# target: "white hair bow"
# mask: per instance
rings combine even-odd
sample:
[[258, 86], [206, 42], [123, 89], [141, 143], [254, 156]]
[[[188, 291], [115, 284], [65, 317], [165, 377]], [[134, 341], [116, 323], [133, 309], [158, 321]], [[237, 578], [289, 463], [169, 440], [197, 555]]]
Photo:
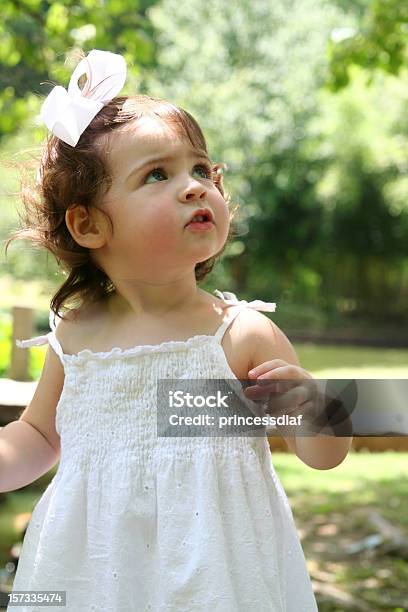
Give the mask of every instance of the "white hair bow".
[[[82, 133], [101, 109], [120, 92], [124, 85], [126, 78], [126, 63], [122, 55], [100, 50], [91, 50], [87, 57], [82, 59], [75, 69], [70, 80], [68, 91], [61, 86], [55, 86], [45, 100], [41, 108], [40, 115], [44, 123], [53, 134], [71, 146], [75, 147]], [[87, 78], [82, 90], [78, 88], [78, 79], [85, 74]]]

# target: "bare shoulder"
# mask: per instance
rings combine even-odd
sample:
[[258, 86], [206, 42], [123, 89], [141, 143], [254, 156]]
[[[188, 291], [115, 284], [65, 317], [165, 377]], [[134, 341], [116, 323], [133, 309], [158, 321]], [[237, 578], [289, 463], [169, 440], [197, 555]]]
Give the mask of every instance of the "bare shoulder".
[[[295, 365], [299, 365], [298, 357], [291, 343], [279, 326], [263, 313], [251, 308], [243, 308], [228, 329], [224, 337], [223, 344], [229, 357], [230, 363], [234, 363], [240, 373], [246, 372], [242, 377], [246, 377], [248, 371], [260, 364], [273, 359], [281, 359]], [[220, 322], [224, 317], [225, 311], [232, 307], [209, 293], [204, 296], [215, 310]]]
[[72, 354], [77, 352], [78, 343], [84, 336], [84, 334], [89, 333], [97, 322], [101, 314], [101, 308], [99, 304], [90, 304], [85, 307], [78, 309], [67, 310], [64, 314], [64, 318], [59, 321], [56, 328], [55, 333], [56, 338], [66, 354]]
[[248, 308], [243, 311], [240, 316], [241, 320], [241, 325], [244, 330], [250, 353], [249, 356], [250, 367], [253, 368], [265, 362], [274, 359], [281, 359], [295, 365], [300, 365], [298, 357], [290, 341], [286, 335], [275, 322], [261, 312]]
[[71, 348], [73, 336], [76, 331], [78, 326], [77, 315], [75, 311], [70, 311], [63, 314], [64, 318], [60, 319], [57, 324], [55, 331], [55, 336], [63, 350], [63, 352], [68, 354], [71, 352]]

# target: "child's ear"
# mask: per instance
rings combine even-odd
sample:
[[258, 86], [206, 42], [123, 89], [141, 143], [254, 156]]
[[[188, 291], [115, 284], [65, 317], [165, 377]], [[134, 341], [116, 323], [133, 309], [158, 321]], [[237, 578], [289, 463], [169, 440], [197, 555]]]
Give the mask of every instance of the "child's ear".
[[87, 207], [83, 205], [75, 205], [67, 209], [65, 216], [65, 220], [68, 230], [75, 241], [80, 245], [84, 247], [93, 249], [103, 247], [106, 243], [108, 235], [108, 224], [105, 215], [98, 209], [94, 207]]

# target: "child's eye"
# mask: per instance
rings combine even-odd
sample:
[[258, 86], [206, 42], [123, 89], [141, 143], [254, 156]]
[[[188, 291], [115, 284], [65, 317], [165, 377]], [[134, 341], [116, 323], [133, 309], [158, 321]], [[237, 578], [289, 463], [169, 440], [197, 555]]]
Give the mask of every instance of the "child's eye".
[[[202, 164], [194, 166], [194, 170], [197, 169], [202, 172], [202, 178], [210, 179], [212, 176], [212, 170], [210, 166], [205, 164]], [[145, 182], [147, 182], [147, 179], [151, 176], [155, 174], [159, 174], [163, 176], [165, 175], [165, 171], [160, 167], [156, 168], [155, 168], [148, 173], [145, 178]]]

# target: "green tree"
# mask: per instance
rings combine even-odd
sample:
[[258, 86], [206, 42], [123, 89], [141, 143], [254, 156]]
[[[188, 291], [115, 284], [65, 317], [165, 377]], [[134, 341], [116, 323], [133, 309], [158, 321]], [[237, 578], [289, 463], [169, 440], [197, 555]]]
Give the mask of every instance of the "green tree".
[[406, 270], [408, 258], [408, 210], [407, 201], [408, 187], [406, 161], [408, 150], [408, 126], [405, 120], [405, 113], [407, 93], [404, 81], [380, 72], [376, 74], [371, 87], [366, 87], [366, 70], [354, 67], [349, 87], [333, 95], [324, 90], [320, 91], [322, 112], [313, 130], [326, 136], [319, 147], [326, 160], [326, 168], [317, 185], [317, 195], [324, 208], [321, 251], [324, 255], [316, 265], [321, 275], [324, 293], [348, 298], [347, 310], [369, 315], [373, 319], [384, 321], [384, 317], [404, 318], [408, 293]]
[[140, 70], [140, 66], [154, 64], [154, 48], [149, 20], [145, 16], [146, 10], [153, 2], [146, 0], [85, 0], [79, 3], [75, 0], [54, 1], [50, 0], [3, 0], [0, 23], [0, 140], [6, 134], [14, 133], [32, 115], [42, 99], [51, 89], [50, 85], [67, 83], [75, 63], [74, 57], [66, 63], [67, 55], [81, 47], [85, 52], [95, 48], [106, 49], [123, 54], [134, 75]]
[[328, 81], [328, 86], [334, 91], [346, 86], [350, 80], [349, 74], [351, 65], [358, 65], [365, 68], [371, 73], [376, 69], [380, 69], [397, 76], [402, 67], [407, 65], [408, 55], [407, 51], [408, 31], [408, 4], [400, 0], [371, 0], [362, 15], [358, 26], [353, 28], [341, 27], [333, 31], [329, 49], [331, 77]]

